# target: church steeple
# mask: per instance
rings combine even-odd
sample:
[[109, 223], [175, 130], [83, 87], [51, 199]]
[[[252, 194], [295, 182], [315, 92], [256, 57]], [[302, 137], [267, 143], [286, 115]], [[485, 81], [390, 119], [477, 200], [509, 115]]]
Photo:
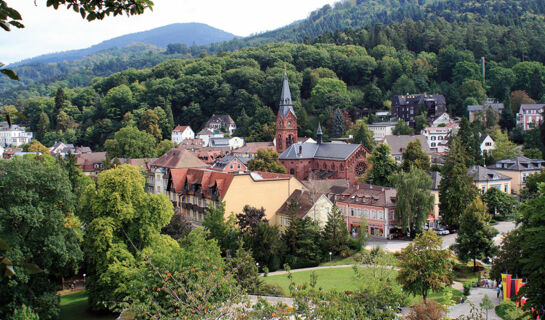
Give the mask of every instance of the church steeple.
[[288, 73], [284, 72], [284, 77], [282, 91], [281, 93], [280, 106], [291, 106], [292, 104], [291, 93], [289, 88], [289, 84], [287, 74]]
[[321, 124], [319, 122], [318, 126], [316, 134], [317, 132], [317, 143], [320, 144], [322, 143], [322, 139], [323, 133], [321, 128]]

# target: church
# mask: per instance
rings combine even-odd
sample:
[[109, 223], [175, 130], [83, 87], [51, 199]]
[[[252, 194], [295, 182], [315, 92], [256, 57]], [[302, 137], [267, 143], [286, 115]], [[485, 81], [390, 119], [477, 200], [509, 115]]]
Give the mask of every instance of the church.
[[277, 152], [280, 153], [279, 160], [289, 173], [300, 180], [317, 179], [347, 179], [350, 184], [354, 184], [356, 177], [360, 176], [365, 173], [368, 167], [367, 160], [368, 151], [361, 144], [327, 143], [322, 141], [323, 132], [320, 125], [318, 125], [317, 132], [317, 143], [302, 143], [298, 142], [297, 128], [297, 117], [294, 110], [287, 76], [285, 73], [278, 113], [276, 121], [276, 132], [275, 139]]

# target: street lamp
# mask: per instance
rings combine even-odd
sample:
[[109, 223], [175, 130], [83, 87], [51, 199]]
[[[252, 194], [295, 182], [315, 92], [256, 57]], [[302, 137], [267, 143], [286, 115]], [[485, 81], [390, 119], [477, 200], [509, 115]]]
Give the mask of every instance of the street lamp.
[[260, 263], [256, 262], [256, 266], [258, 269], [258, 273], [259, 271], [259, 264]]
[[329, 252], [330, 261], [331, 263], [332, 253], [332, 252]]

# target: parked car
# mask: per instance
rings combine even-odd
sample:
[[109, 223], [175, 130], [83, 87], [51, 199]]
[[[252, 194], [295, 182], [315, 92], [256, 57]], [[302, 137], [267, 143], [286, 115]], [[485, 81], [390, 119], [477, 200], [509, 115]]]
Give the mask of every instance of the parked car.
[[448, 235], [450, 233], [449, 230], [443, 229], [437, 229], [435, 230], [434, 230], [437, 235]]

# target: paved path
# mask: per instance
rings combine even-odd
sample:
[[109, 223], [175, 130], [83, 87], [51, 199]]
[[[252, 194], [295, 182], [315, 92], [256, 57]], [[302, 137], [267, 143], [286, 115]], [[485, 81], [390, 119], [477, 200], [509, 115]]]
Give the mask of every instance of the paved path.
[[[480, 304], [484, 296], [487, 295], [495, 306], [499, 304], [502, 301], [496, 297], [496, 290], [491, 288], [472, 288], [469, 296], [467, 301], [463, 303], [450, 307], [448, 314], [449, 317], [455, 318], [461, 315], [469, 315], [471, 311], [471, 306], [468, 301], [470, 301], [478, 308], [480, 308]], [[488, 311], [488, 320], [501, 320], [501, 318], [495, 314], [494, 308]]]
[[249, 300], [252, 304], [253, 305], [257, 303], [259, 297], [264, 299], [270, 303], [270, 304], [275, 305], [279, 303], [282, 303], [289, 306], [293, 306], [294, 302], [293, 298], [284, 297], [266, 296], [248, 295]]
[[[340, 268], [353, 267], [352, 263], [349, 265], [340, 265], [326, 266], [322, 266], [306, 268], [293, 269], [289, 271], [289, 272], [293, 273], [305, 271], [314, 270], [326, 269], [335, 268]], [[276, 272], [272, 272], [268, 273], [268, 276], [280, 275], [288, 273], [288, 271], [274, 271]], [[264, 274], [260, 274], [261, 278]]]

